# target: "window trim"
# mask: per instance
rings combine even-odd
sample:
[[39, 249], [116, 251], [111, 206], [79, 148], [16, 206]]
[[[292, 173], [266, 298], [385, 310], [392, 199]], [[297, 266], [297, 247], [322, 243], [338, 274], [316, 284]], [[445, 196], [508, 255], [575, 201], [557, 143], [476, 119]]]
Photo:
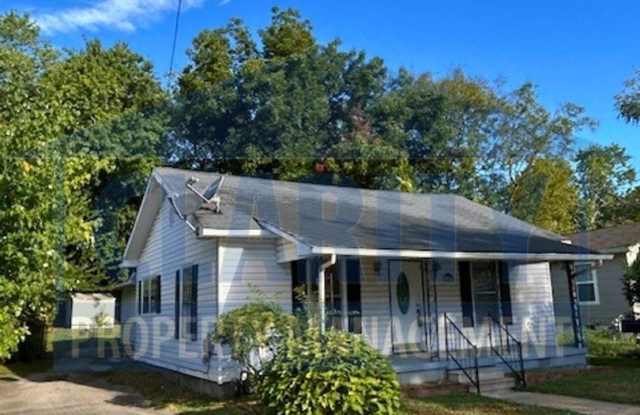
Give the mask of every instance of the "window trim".
[[[178, 271], [180, 275], [179, 288], [179, 295], [174, 297], [179, 298], [179, 302], [176, 305], [177, 309], [174, 309], [174, 317], [179, 316], [177, 324], [180, 327], [174, 329], [174, 336], [176, 340], [194, 342], [198, 341], [199, 332], [198, 321], [199, 273], [199, 264], [185, 265]], [[188, 274], [191, 284], [191, 295], [190, 302], [191, 308], [188, 316], [185, 317], [183, 308], [184, 304], [184, 289], [186, 270], [190, 270]]]
[[[591, 276], [591, 281], [583, 281], [579, 282], [576, 275], [576, 294], [580, 305], [588, 305], [586, 306], [594, 305], [600, 305], [600, 300], [598, 280], [597, 269], [593, 268], [589, 265], [589, 271], [588, 271]], [[579, 290], [579, 285], [593, 285], [594, 293], [594, 301], [584, 301], [580, 299]]]
[[[139, 315], [161, 314], [161, 289], [162, 291], [161, 275], [155, 275], [155, 276], [142, 279], [138, 281], [139, 294], [138, 301], [138, 307]], [[151, 292], [156, 283], [158, 288], [157, 297], [154, 303], [151, 302]]]

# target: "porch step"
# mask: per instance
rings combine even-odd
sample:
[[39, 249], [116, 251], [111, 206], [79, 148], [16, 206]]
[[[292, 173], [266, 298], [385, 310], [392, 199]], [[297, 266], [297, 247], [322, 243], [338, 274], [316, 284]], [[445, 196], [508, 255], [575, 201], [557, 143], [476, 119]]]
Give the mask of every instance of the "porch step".
[[[502, 371], [497, 368], [480, 368], [478, 374], [480, 385], [480, 393], [489, 393], [510, 390], [516, 386], [515, 379], [512, 377], [507, 375]], [[449, 371], [448, 378], [450, 381], [459, 383], [465, 385], [471, 385], [472, 383], [461, 370]], [[470, 372], [473, 378], [473, 368]]]

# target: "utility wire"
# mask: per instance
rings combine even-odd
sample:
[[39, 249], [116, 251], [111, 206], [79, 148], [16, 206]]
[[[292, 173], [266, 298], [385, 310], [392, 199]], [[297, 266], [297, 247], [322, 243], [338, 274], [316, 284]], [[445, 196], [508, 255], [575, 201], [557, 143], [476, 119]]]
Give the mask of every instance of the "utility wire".
[[178, 0], [178, 5], [176, 15], [175, 25], [174, 32], [172, 48], [168, 75], [169, 77], [169, 82], [171, 86], [175, 77], [174, 71], [173, 70], [175, 54], [176, 47], [179, 28], [179, 24], [181, 12], [182, 4], [182, 0]]

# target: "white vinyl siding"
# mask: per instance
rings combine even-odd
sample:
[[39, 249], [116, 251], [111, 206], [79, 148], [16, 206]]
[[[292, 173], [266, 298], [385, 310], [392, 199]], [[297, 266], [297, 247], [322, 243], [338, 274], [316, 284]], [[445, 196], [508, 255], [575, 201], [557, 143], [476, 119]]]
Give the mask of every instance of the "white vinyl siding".
[[[124, 336], [131, 338], [136, 353], [135, 357], [143, 361], [198, 376], [207, 377], [209, 367], [203, 360], [203, 339], [212, 328], [217, 316], [217, 282], [216, 278], [217, 262], [217, 244], [215, 239], [197, 239], [195, 233], [178, 218], [166, 197], [154, 223], [137, 267], [137, 280], [142, 281], [161, 275], [161, 312], [157, 314], [144, 314], [129, 320], [124, 329]], [[175, 309], [175, 277], [176, 271], [195, 264], [199, 267], [198, 298], [198, 336], [196, 340], [186, 339], [175, 339], [174, 333]]]
[[275, 239], [243, 238], [222, 238], [219, 242], [220, 275], [219, 282], [219, 297], [220, 313], [226, 312], [258, 299], [276, 302], [288, 312], [292, 311], [291, 274], [291, 267], [289, 263], [278, 263], [276, 259], [277, 243]]

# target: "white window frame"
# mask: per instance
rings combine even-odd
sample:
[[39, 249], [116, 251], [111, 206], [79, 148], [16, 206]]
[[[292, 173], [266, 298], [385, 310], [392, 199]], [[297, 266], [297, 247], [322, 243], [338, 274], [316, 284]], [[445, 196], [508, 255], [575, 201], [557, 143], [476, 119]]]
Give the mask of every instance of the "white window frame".
[[[591, 281], [578, 281], [576, 276], [576, 293], [580, 305], [599, 305], [600, 301], [598, 281], [597, 269], [590, 267], [588, 272], [591, 276]], [[594, 301], [582, 301], [579, 296], [579, 285], [593, 285], [594, 289]]]
[[[157, 294], [160, 298], [162, 288], [161, 275], [157, 275], [140, 280], [142, 284], [137, 286], [142, 291], [139, 293], [141, 296], [140, 313], [138, 314], [143, 315], [155, 314], [157, 315], [162, 313], [156, 311], [156, 303], [151, 303], [151, 292], [154, 281], [157, 277], [159, 280], [159, 290]], [[144, 308], [145, 304], [145, 297], [148, 303], [147, 311], [145, 312]], [[156, 298], [156, 302], [159, 300]]]

